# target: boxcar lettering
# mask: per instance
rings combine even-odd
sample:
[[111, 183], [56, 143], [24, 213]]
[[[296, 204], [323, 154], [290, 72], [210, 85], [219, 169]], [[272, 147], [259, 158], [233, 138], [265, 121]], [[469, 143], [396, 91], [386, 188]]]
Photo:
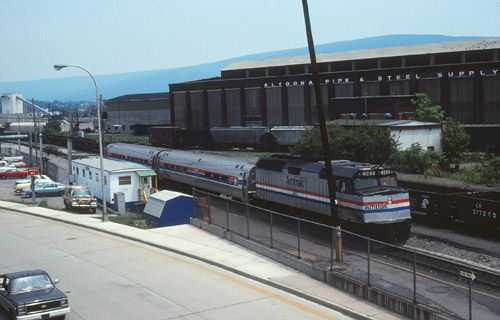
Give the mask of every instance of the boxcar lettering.
[[497, 216], [496, 212], [488, 211], [475, 208], [472, 209], [472, 214], [476, 216], [483, 217], [491, 219], [496, 219], [497, 217]]

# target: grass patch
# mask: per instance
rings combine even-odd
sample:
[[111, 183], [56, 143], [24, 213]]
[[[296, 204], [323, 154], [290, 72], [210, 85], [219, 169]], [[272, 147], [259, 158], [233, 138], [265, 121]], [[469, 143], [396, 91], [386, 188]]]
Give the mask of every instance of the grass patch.
[[38, 204], [38, 206], [46, 208], [49, 208], [48, 203], [49, 202], [45, 199], [42, 199]]
[[125, 216], [117, 215], [115, 216], [110, 216], [109, 219], [112, 222], [121, 224], [134, 227], [141, 229], [149, 229], [149, 228], [145, 223], [145, 222], [144, 218], [139, 217], [135, 216]]
[[[149, 136], [147, 135], [120, 134], [103, 133], [103, 137], [106, 144], [116, 142], [133, 143], [138, 144], [149, 145]], [[98, 133], [96, 132], [94, 133], [85, 133], [84, 138], [89, 140], [93, 140], [98, 142]], [[57, 135], [68, 137], [77, 137], [73, 133], [69, 132], [62, 132]]]

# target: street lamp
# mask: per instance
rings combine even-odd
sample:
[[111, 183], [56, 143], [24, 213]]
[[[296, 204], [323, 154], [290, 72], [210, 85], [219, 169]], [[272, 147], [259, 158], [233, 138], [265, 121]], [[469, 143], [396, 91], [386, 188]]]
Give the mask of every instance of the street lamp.
[[96, 101], [98, 121], [98, 129], [99, 151], [100, 164], [101, 186], [102, 198], [103, 206], [102, 221], [104, 222], [109, 220], [107, 212], [106, 195], [106, 191], [104, 182], [103, 161], [103, 149], [102, 138], [101, 121], [101, 117], [99, 96], [98, 87], [96, 81], [94, 77], [90, 72], [90, 71], [83, 67], [78, 65], [56, 64], [52, 67], [57, 71], [67, 67], [73, 67], [81, 69], [85, 71], [92, 79], [95, 86], [96, 96]]

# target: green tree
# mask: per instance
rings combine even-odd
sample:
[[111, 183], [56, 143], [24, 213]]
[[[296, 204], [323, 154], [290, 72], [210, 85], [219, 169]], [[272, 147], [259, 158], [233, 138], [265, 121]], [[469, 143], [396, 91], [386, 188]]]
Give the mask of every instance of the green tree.
[[416, 120], [421, 121], [436, 122], [441, 123], [445, 118], [445, 114], [440, 105], [433, 104], [426, 93], [416, 93], [414, 98], [409, 101], [415, 106], [416, 112]]
[[443, 151], [447, 158], [452, 161], [456, 161], [459, 157], [464, 152], [468, 149], [470, 142], [470, 137], [463, 127], [459, 123], [455, 121], [448, 117], [443, 123], [442, 141], [442, 145]]
[[[337, 125], [328, 125], [327, 130], [331, 155], [333, 159], [346, 159], [354, 161], [365, 162], [380, 164], [385, 163], [396, 150], [397, 144], [394, 139], [390, 136], [390, 132], [384, 128], [372, 125], [364, 125], [347, 129]], [[291, 151], [295, 153], [310, 157], [323, 157], [322, 148], [319, 129], [315, 129], [308, 130], [299, 141], [293, 146]]]
[[52, 134], [53, 135], [59, 133], [61, 130], [60, 124], [61, 122], [61, 118], [58, 116], [53, 116], [49, 118], [47, 123], [46, 124], [43, 128], [43, 134], [48, 134], [48, 135]]

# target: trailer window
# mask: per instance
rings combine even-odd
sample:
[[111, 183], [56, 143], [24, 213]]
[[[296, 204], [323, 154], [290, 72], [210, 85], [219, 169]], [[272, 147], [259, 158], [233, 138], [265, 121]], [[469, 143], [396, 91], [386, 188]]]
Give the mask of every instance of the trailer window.
[[131, 176], [122, 176], [118, 178], [119, 181], [119, 185], [130, 185], [131, 183]]

